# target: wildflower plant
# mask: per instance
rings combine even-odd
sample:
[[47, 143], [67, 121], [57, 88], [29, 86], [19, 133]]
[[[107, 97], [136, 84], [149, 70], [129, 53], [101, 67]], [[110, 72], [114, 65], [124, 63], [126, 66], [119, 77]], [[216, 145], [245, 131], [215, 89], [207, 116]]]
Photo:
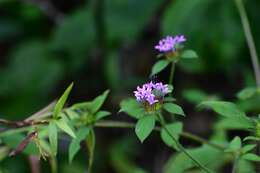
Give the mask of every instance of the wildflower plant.
[[[169, 147], [175, 150], [175, 154], [169, 160], [166, 165], [175, 165], [174, 168], [169, 166], [169, 172], [183, 172], [193, 169], [199, 169], [204, 172], [210, 173], [220, 171], [222, 166], [229, 162], [233, 162], [233, 172], [239, 169], [237, 165], [244, 162], [251, 167], [253, 162], [260, 162], [260, 156], [253, 152], [259, 144], [260, 138], [260, 117], [253, 115], [249, 116], [234, 103], [224, 101], [208, 99], [203, 101], [197, 106], [199, 110], [206, 109], [210, 109], [220, 116], [218, 122], [214, 125], [213, 136], [208, 140], [192, 134], [183, 130], [183, 124], [182, 119], [186, 116], [181, 106], [177, 102], [179, 101], [172, 97], [173, 93], [173, 80], [174, 70], [176, 63], [183, 58], [198, 58], [197, 54], [192, 50], [185, 50], [184, 43], [189, 40], [183, 35], [168, 36], [160, 41], [154, 48], [161, 53], [160, 58], [165, 58], [156, 62], [152, 69], [151, 75], [155, 75], [171, 64], [171, 68], [168, 83], [150, 81], [138, 86], [133, 93], [132, 97], [122, 100], [120, 104], [120, 111], [135, 119], [136, 123], [105, 120], [112, 113], [101, 109], [109, 94], [109, 90], [103, 92], [103, 93], [92, 100], [74, 104], [66, 108], [65, 104], [72, 90], [73, 84], [68, 87], [60, 98], [43, 109], [22, 121], [11, 121], [0, 119], [0, 122], [4, 127], [0, 134], [1, 150], [0, 149], [1, 159], [10, 156], [14, 157], [22, 152], [29, 155], [35, 155], [46, 160], [50, 160], [50, 163], [53, 173], [58, 172], [56, 157], [59, 151], [58, 145], [62, 135], [66, 134], [70, 141], [68, 149], [68, 161], [71, 163], [81, 148], [82, 141], [88, 150], [88, 172], [91, 172], [95, 154], [96, 135], [95, 130], [96, 127], [108, 128], [135, 128], [135, 133], [141, 143], [145, 142], [151, 133], [155, 131], [159, 131], [161, 140]], [[259, 88], [249, 88], [241, 91], [238, 95], [239, 99], [246, 100], [259, 94]], [[227, 129], [236, 129], [245, 131], [250, 134], [243, 139], [238, 136], [229, 141], [227, 138]], [[201, 146], [187, 149], [179, 140], [181, 137], [189, 139], [202, 144]]]

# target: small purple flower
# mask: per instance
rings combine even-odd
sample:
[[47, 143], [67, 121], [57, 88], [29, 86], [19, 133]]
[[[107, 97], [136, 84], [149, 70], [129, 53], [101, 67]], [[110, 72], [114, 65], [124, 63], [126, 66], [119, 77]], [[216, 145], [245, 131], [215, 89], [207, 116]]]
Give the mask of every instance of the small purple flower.
[[162, 95], [166, 95], [166, 94], [170, 93], [170, 91], [167, 84], [165, 84], [165, 85], [160, 82], [160, 83], [153, 84], [155, 85], [153, 86], [155, 90], [156, 90], [162, 94]]
[[151, 105], [152, 105], [157, 102], [159, 102], [159, 99], [163, 98], [164, 96], [170, 92], [168, 85], [164, 85], [160, 82], [161, 83], [156, 83], [150, 82], [145, 84], [141, 87], [138, 86], [136, 91], [134, 91], [135, 96], [137, 101], [139, 102], [143, 102], [143, 103], [147, 102]]
[[164, 52], [175, 51], [176, 49], [176, 45], [180, 44], [186, 41], [186, 39], [184, 35], [177, 35], [175, 37], [169, 36], [167, 36], [167, 37], [160, 40], [158, 44], [158, 45], [155, 46], [155, 49], [159, 50], [160, 52]]

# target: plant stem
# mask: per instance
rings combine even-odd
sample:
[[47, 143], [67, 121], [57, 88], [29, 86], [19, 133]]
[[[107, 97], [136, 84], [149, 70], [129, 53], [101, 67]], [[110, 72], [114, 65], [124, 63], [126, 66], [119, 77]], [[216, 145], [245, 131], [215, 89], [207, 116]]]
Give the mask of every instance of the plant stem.
[[170, 72], [169, 81], [168, 83], [171, 85], [173, 85], [173, 79], [175, 68], [175, 62], [172, 62], [171, 64], [171, 68]]
[[172, 139], [176, 144], [179, 149], [189, 158], [196, 164], [199, 168], [207, 173], [212, 173], [212, 171], [211, 171], [203, 165], [190, 154], [179, 142], [171, 133], [168, 129], [165, 124], [165, 122], [163, 118], [160, 114], [158, 114], [158, 118], [160, 123], [162, 127], [166, 132]]
[[[133, 128], [136, 126], [134, 125], [136, 124], [127, 122], [113, 121], [100, 121], [95, 123], [95, 127], [108, 128]], [[182, 132], [180, 135], [186, 138], [190, 139], [199, 143], [206, 144], [212, 147], [222, 151], [225, 150], [225, 147], [221, 145], [216, 144], [208, 141], [205, 139], [195, 135], [188, 132]], [[161, 128], [159, 127], [155, 127], [154, 130], [156, 131], [160, 131]]]
[[57, 168], [58, 170], [57, 166], [57, 162], [56, 157], [51, 157], [49, 160], [49, 161], [51, 168], [51, 172], [53, 173], [57, 173]]
[[257, 87], [260, 87], [260, 68], [257, 53], [253, 37], [251, 31], [250, 25], [249, 22], [244, 5], [243, 4], [242, 0], [235, 0], [236, 5], [240, 16], [244, 31], [246, 39], [249, 49], [251, 57], [251, 59], [254, 71], [256, 82]]
[[239, 161], [239, 157], [237, 153], [236, 152], [235, 157], [232, 169], [232, 173], [236, 173], [237, 171], [237, 166]]

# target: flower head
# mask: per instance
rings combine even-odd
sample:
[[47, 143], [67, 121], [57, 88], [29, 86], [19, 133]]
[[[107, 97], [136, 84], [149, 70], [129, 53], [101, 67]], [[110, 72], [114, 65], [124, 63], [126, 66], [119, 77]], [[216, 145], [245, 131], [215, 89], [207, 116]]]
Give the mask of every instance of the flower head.
[[161, 52], [166, 52], [175, 51], [176, 49], [176, 45], [180, 44], [186, 41], [186, 37], [185, 39], [184, 35], [176, 35], [175, 37], [169, 36], [168, 36], [165, 38], [161, 39], [157, 45], [156, 44], [155, 49], [159, 50]]
[[135, 96], [137, 101], [140, 102], [145, 103], [149, 103], [149, 105], [153, 105], [155, 103], [159, 102], [164, 96], [170, 92], [168, 85], [165, 85], [160, 82], [161, 83], [156, 83], [150, 82], [145, 84], [140, 87], [138, 86], [136, 91], [134, 91]]

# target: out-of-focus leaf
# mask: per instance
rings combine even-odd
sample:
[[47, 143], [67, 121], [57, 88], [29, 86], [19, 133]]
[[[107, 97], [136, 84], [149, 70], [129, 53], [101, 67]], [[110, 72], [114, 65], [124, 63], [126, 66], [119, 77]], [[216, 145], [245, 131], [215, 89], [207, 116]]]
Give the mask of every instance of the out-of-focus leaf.
[[146, 0], [140, 1], [136, 0], [126, 1], [114, 0], [110, 0], [112, 1], [105, 1], [105, 11], [104, 9], [105, 22], [107, 30], [108, 40], [113, 43], [115, 41], [121, 40], [124, 41], [133, 41], [136, 37], [142, 30], [146, 24], [147, 24], [154, 14], [154, 13], [159, 6], [162, 2], [160, 1], [152, 1]]
[[[187, 150], [192, 156], [202, 164], [213, 170], [217, 170], [222, 165], [225, 163], [225, 159], [223, 157], [223, 152], [219, 151], [219, 150], [206, 145], [204, 145], [201, 147]], [[190, 169], [193, 168], [193, 170], [196, 166], [193, 161], [188, 158], [184, 153], [177, 153], [179, 154], [174, 154], [167, 162], [164, 168], [164, 173], [182, 173], [186, 172]], [[197, 171], [200, 173], [200, 170]], [[219, 171], [214, 171], [217, 172]]]
[[170, 113], [180, 115], [185, 116], [185, 115], [181, 107], [178, 105], [171, 103], [165, 103], [164, 105], [163, 103], [163, 108]]
[[219, 114], [225, 117], [231, 117], [235, 116], [242, 117], [246, 117], [245, 113], [238, 108], [234, 103], [222, 101], [204, 101], [198, 106], [201, 107], [208, 107], [212, 109]]
[[256, 173], [254, 165], [249, 161], [243, 159], [239, 159], [238, 164], [237, 172], [240, 173]]
[[153, 65], [152, 69], [151, 76], [156, 74], [160, 72], [168, 66], [169, 62], [170, 61], [164, 60], [160, 60], [158, 61]]
[[260, 162], [260, 156], [257, 155], [252, 153], [248, 153], [244, 155], [243, 154], [242, 159], [244, 159], [249, 161], [253, 161]]
[[259, 141], [260, 139], [260, 138], [253, 136], [248, 136], [244, 138], [243, 141], [249, 141], [247, 140], [254, 141]]
[[215, 125], [216, 128], [219, 129], [227, 129], [225, 130], [231, 129], [229, 130], [236, 129], [252, 129], [254, 128], [254, 124], [251, 120], [239, 117], [231, 117], [227, 118], [224, 118], [218, 121]]
[[242, 151], [244, 153], [246, 153], [252, 150], [256, 147], [256, 144], [250, 144], [243, 146]]
[[181, 58], [191, 59], [194, 58], [198, 58], [198, 56], [196, 52], [192, 50], [185, 50], [181, 53], [180, 57], [181, 55]]
[[85, 139], [89, 132], [90, 131], [88, 127], [81, 127], [77, 132], [76, 134], [76, 138], [73, 138], [70, 144], [69, 149], [69, 162], [71, 163], [73, 159], [77, 153], [80, 149], [80, 142]]
[[122, 138], [114, 143], [113, 144], [109, 151], [111, 164], [117, 173], [146, 173], [148, 172], [138, 166], [135, 161], [135, 157], [138, 151], [136, 144], [133, 139], [134, 138], [129, 138], [129, 136]]
[[104, 76], [105, 74], [108, 83], [110, 87], [108, 88], [117, 89], [118, 89], [122, 87], [122, 83], [120, 83], [121, 79], [120, 81], [121, 74], [120, 69], [119, 55], [117, 52], [111, 52], [105, 60], [106, 62], [104, 63], [105, 67], [105, 71]]
[[[9, 115], [9, 116], [24, 115], [28, 114], [28, 112], [33, 112], [38, 109], [41, 104], [46, 104], [46, 98], [49, 94], [50, 90], [56, 85], [58, 80], [62, 77], [63, 67], [62, 63], [55, 55], [51, 53], [49, 49], [49, 45], [45, 42], [41, 41], [28, 41], [22, 43], [10, 50], [11, 53], [8, 56], [8, 63], [5, 68], [0, 71], [0, 83], [3, 83], [0, 87], [0, 95], [6, 98], [0, 106], [2, 113]], [[9, 109], [10, 106], [14, 109]]]
[[147, 115], [139, 119], [135, 127], [135, 132], [137, 136], [141, 142], [145, 142], [144, 141], [150, 134], [153, 130], [155, 125], [155, 116], [153, 115]]
[[55, 122], [51, 121], [49, 124], [48, 129], [49, 138], [51, 149], [51, 153], [54, 155], [52, 156], [56, 156], [57, 152], [58, 142], [58, 133], [57, 128]]
[[128, 99], [121, 101], [120, 106], [121, 108], [119, 112], [125, 112], [130, 116], [137, 119], [141, 118], [145, 113], [144, 109], [142, 108], [138, 102], [134, 99]]
[[[169, 124], [165, 126], [174, 138], [177, 140], [179, 139], [179, 136], [182, 131], [183, 125], [181, 122], [177, 122], [175, 123]], [[162, 128], [161, 131], [161, 138], [165, 144], [169, 146], [169, 147], [173, 147], [177, 150], [179, 150], [175, 142], [172, 138], [164, 128]]]
[[238, 98], [242, 100], [246, 100], [246, 99], [250, 98], [256, 94], [256, 88], [249, 87], [247, 88], [246, 88], [240, 91], [237, 95]]
[[82, 63], [82, 61], [86, 58], [85, 54], [86, 56], [87, 51], [95, 46], [95, 37], [96, 33], [93, 13], [90, 8], [83, 7], [81, 10], [75, 12], [71, 15], [65, 17], [61, 24], [59, 25], [58, 26], [54, 32], [53, 39], [51, 43], [51, 47], [55, 50], [65, 52], [69, 55], [68, 60], [70, 69], [73, 69], [80, 66]]
[[5, 146], [1, 146], [3, 147], [0, 147], [0, 162], [5, 158], [7, 157], [9, 152], [9, 148]]
[[187, 89], [182, 92], [183, 97], [188, 100], [188, 101], [192, 103], [197, 104], [203, 101], [210, 100], [218, 100], [218, 97], [217, 96], [213, 96], [209, 95], [203, 91], [199, 89]]
[[59, 99], [56, 104], [54, 108], [53, 115], [54, 118], [58, 118], [59, 114], [61, 113], [62, 109], [63, 108], [66, 101], [68, 97], [73, 86], [73, 82], [72, 84], [70, 84], [68, 88], [67, 88], [63, 94]]

